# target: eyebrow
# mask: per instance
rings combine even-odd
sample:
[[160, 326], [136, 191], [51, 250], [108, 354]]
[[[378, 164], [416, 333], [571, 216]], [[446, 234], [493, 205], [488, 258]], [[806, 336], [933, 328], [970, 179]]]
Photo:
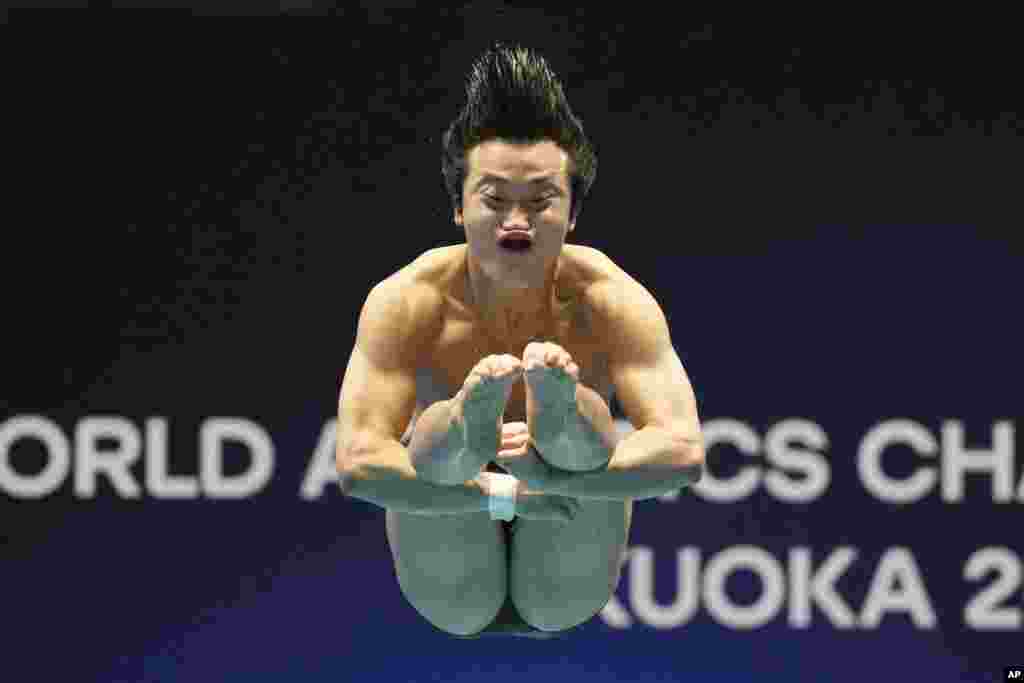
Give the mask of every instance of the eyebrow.
[[[473, 186], [478, 189], [482, 185], [489, 182], [494, 182], [507, 184], [512, 182], [512, 180], [491, 174], [486, 174]], [[552, 176], [548, 176], [528, 181], [532, 185], [546, 185], [556, 189], [561, 195], [562, 189], [552, 180]]]

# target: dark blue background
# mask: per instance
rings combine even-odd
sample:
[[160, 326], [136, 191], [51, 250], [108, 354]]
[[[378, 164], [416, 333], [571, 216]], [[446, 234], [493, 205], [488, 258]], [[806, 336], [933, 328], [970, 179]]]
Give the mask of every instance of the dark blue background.
[[[71, 434], [79, 420], [92, 415], [165, 416], [171, 423], [172, 472], [195, 474], [199, 423], [212, 416], [243, 416], [269, 429], [278, 467], [266, 490], [242, 501], [121, 500], [104, 481], [94, 499], [75, 500], [70, 482], [40, 501], [0, 497], [3, 678], [13, 680], [135, 681], [504, 680], [675, 681], [992, 680], [1024, 652], [1021, 632], [972, 632], [963, 627], [962, 608], [979, 588], [961, 576], [970, 552], [994, 544], [1022, 553], [1019, 502], [996, 506], [986, 477], [970, 478], [964, 503], [944, 505], [936, 494], [899, 508], [872, 499], [857, 480], [855, 449], [868, 429], [887, 418], [915, 419], [937, 435], [944, 419], [963, 420], [970, 447], [989, 447], [993, 422], [1019, 419], [1019, 195], [1020, 125], [1008, 42], [990, 25], [870, 26], [749, 22], [714, 26], [652, 16], [561, 15], [485, 4], [462, 10], [291, 11], [289, 17], [195, 19], [169, 11], [10, 13], [5, 31], [10, 142], [30, 153], [19, 163], [3, 250], [5, 307], [0, 418], [42, 414]], [[655, 549], [658, 601], [673, 600], [675, 551], [693, 545], [707, 555], [735, 545], [757, 545], [784, 562], [789, 547], [810, 546], [817, 564], [837, 546], [854, 546], [862, 555], [838, 586], [857, 614], [878, 559], [891, 546], [908, 546], [918, 561], [940, 624], [919, 631], [904, 617], [887, 617], [877, 630], [839, 631], [816, 612], [811, 630], [792, 630], [782, 615], [763, 628], [741, 633], [716, 624], [704, 611], [682, 628], [615, 630], [597, 619], [565, 641], [449, 640], [428, 626], [401, 597], [391, 566], [379, 508], [342, 498], [332, 486], [315, 502], [300, 499], [300, 484], [325, 422], [331, 419], [361, 304], [370, 287], [426, 249], [461, 241], [439, 175], [440, 135], [462, 100], [461, 79], [472, 58], [494, 38], [520, 39], [548, 55], [599, 153], [599, 177], [571, 240], [602, 249], [653, 292], [669, 316], [674, 342], [696, 387], [702, 419], [740, 419], [761, 433], [787, 417], [811, 419], [827, 432], [831, 485], [826, 496], [805, 505], [784, 504], [760, 492], [736, 504], [713, 504], [687, 493], [677, 502], [639, 502], [630, 543]], [[733, 451], [711, 452], [711, 468], [736, 466]], [[1020, 586], [1005, 604], [1021, 608]]]

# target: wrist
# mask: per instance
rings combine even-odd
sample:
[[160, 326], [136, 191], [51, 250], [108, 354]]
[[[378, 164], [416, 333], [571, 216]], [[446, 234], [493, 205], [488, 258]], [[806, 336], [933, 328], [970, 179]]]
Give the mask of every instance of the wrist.
[[491, 519], [509, 521], [515, 518], [516, 501], [520, 491], [522, 482], [510, 475], [484, 471], [480, 473], [477, 478], [487, 495], [486, 500], [487, 509], [490, 514]]

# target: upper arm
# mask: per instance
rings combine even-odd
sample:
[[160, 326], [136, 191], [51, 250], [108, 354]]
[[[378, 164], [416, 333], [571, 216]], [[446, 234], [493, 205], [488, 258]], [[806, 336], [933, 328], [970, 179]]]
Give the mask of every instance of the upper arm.
[[438, 317], [423, 314], [431, 304], [431, 293], [421, 285], [405, 285], [393, 280], [385, 280], [371, 290], [360, 313], [355, 343], [343, 377], [338, 406], [338, 441], [337, 448], [339, 464], [355, 450], [370, 447], [381, 440], [399, 440], [412, 417], [416, 403], [415, 375], [420, 353], [431, 330], [425, 322]]
[[677, 438], [688, 443], [701, 444], [701, 432], [695, 396], [690, 380], [672, 344], [667, 320], [661, 308], [647, 289], [623, 272], [615, 277], [595, 285], [591, 305], [599, 332], [606, 341], [611, 379], [620, 404], [627, 417], [636, 429], [652, 426], [662, 428]]

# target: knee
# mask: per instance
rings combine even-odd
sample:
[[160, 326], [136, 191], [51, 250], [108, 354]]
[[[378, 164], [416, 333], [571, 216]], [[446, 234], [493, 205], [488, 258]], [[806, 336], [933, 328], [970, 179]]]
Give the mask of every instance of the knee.
[[410, 603], [424, 618], [437, 628], [450, 634], [463, 636], [476, 634], [483, 630], [494, 621], [505, 599], [506, 592], [491, 586], [467, 585], [462, 584], [446, 588], [433, 595], [410, 598]]
[[518, 609], [524, 621], [534, 628], [547, 632], [558, 632], [570, 629], [589, 620], [600, 610], [603, 605], [595, 610], [589, 606], [584, 609], [567, 605], [548, 605], [544, 606], [534, 606], [524, 609]]
[[439, 629], [453, 635], [465, 636], [477, 634], [482, 631], [494, 621], [501, 607], [501, 601], [485, 601], [487, 602], [458, 600], [429, 612], [422, 612], [424, 617]]
[[606, 605], [612, 593], [603, 588], [601, 590], [591, 591], [586, 595], [569, 595], [569, 591], [562, 591], [546, 594], [537, 592], [527, 596], [513, 594], [513, 603], [523, 620], [540, 631], [555, 632], [570, 629], [591, 619]]

